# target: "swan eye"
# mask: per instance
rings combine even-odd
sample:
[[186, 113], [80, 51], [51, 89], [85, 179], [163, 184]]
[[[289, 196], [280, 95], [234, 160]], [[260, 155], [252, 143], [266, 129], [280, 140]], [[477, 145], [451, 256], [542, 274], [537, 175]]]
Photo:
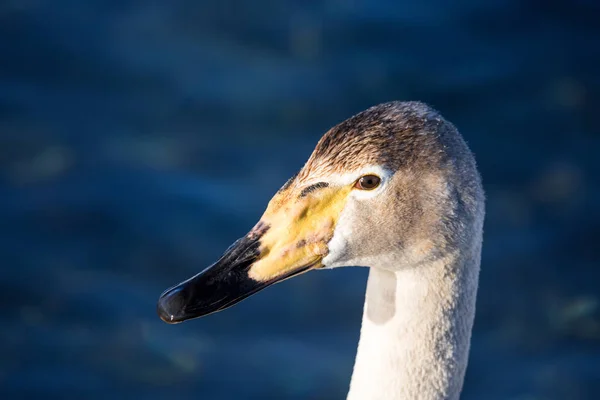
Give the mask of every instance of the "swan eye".
[[378, 187], [382, 179], [375, 175], [365, 175], [358, 179], [356, 183], [355, 184], [355, 188], [362, 190], [372, 190]]

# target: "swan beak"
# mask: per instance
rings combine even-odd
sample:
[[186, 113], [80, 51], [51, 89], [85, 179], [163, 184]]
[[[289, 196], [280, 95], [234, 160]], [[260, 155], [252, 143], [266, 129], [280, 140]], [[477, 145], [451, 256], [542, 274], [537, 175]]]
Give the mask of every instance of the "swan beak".
[[159, 317], [167, 323], [177, 323], [207, 315], [227, 308], [271, 285], [313, 269], [322, 267], [321, 261], [328, 253], [327, 243], [331, 240], [337, 220], [345, 204], [350, 188], [331, 188], [327, 187], [309, 195], [302, 195], [290, 190], [279, 192], [271, 201], [260, 221], [249, 233], [230, 246], [218, 261], [195, 276], [165, 291], [159, 298], [157, 309]]

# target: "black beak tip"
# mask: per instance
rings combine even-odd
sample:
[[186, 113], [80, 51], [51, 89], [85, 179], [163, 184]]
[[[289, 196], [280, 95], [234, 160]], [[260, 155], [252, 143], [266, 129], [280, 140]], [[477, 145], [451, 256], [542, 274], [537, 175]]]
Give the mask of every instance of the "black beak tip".
[[173, 324], [183, 322], [183, 312], [186, 302], [182, 287], [178, 286], [164, 292], [159, 298], [157, 306], [157, 314], [165, 323]]

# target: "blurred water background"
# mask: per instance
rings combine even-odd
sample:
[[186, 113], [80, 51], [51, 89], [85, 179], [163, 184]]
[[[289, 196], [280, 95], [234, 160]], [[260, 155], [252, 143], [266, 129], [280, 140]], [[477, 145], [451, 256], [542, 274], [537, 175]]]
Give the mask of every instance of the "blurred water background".
[[597, 1], [435, 0], [389, 2], [366, 0], [298, 1], [5, 0], [0, 3], [0, 379], [1, 399], [342, 399], [347, 391], [359, 330], [367, 270], [351, 269], [311, 273], [276, 286], [222, 313], [174, 327], [160, 322], [154, 308], [161, 291], [201, 270], [256, 222], [273, 193], [302, 165], [320, 136], [332, 125], [372, 105], [391, 100], [421, 100], [430, 103], [458, 127], [476, 154], [488, 197], [480, 292], [464, 399], [600, 399], [600, 159], [600, 5]]

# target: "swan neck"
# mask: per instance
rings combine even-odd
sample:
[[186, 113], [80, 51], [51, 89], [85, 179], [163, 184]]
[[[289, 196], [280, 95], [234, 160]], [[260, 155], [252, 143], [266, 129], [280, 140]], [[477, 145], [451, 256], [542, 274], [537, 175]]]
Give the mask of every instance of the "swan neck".
[[397, 399], [454, 400], [459, 398], [467, 365], [471, 333], [475, 311], [475, 300], [478, 283], [480, 248], [467, 259], [457, 254], [444, 257], [433, 262], [429, 265], [400, 269], [393, 272], [379, 268], [371, 268], [368, 281], [359, 345], [349, 393], [348, 400], [393, 400]]

